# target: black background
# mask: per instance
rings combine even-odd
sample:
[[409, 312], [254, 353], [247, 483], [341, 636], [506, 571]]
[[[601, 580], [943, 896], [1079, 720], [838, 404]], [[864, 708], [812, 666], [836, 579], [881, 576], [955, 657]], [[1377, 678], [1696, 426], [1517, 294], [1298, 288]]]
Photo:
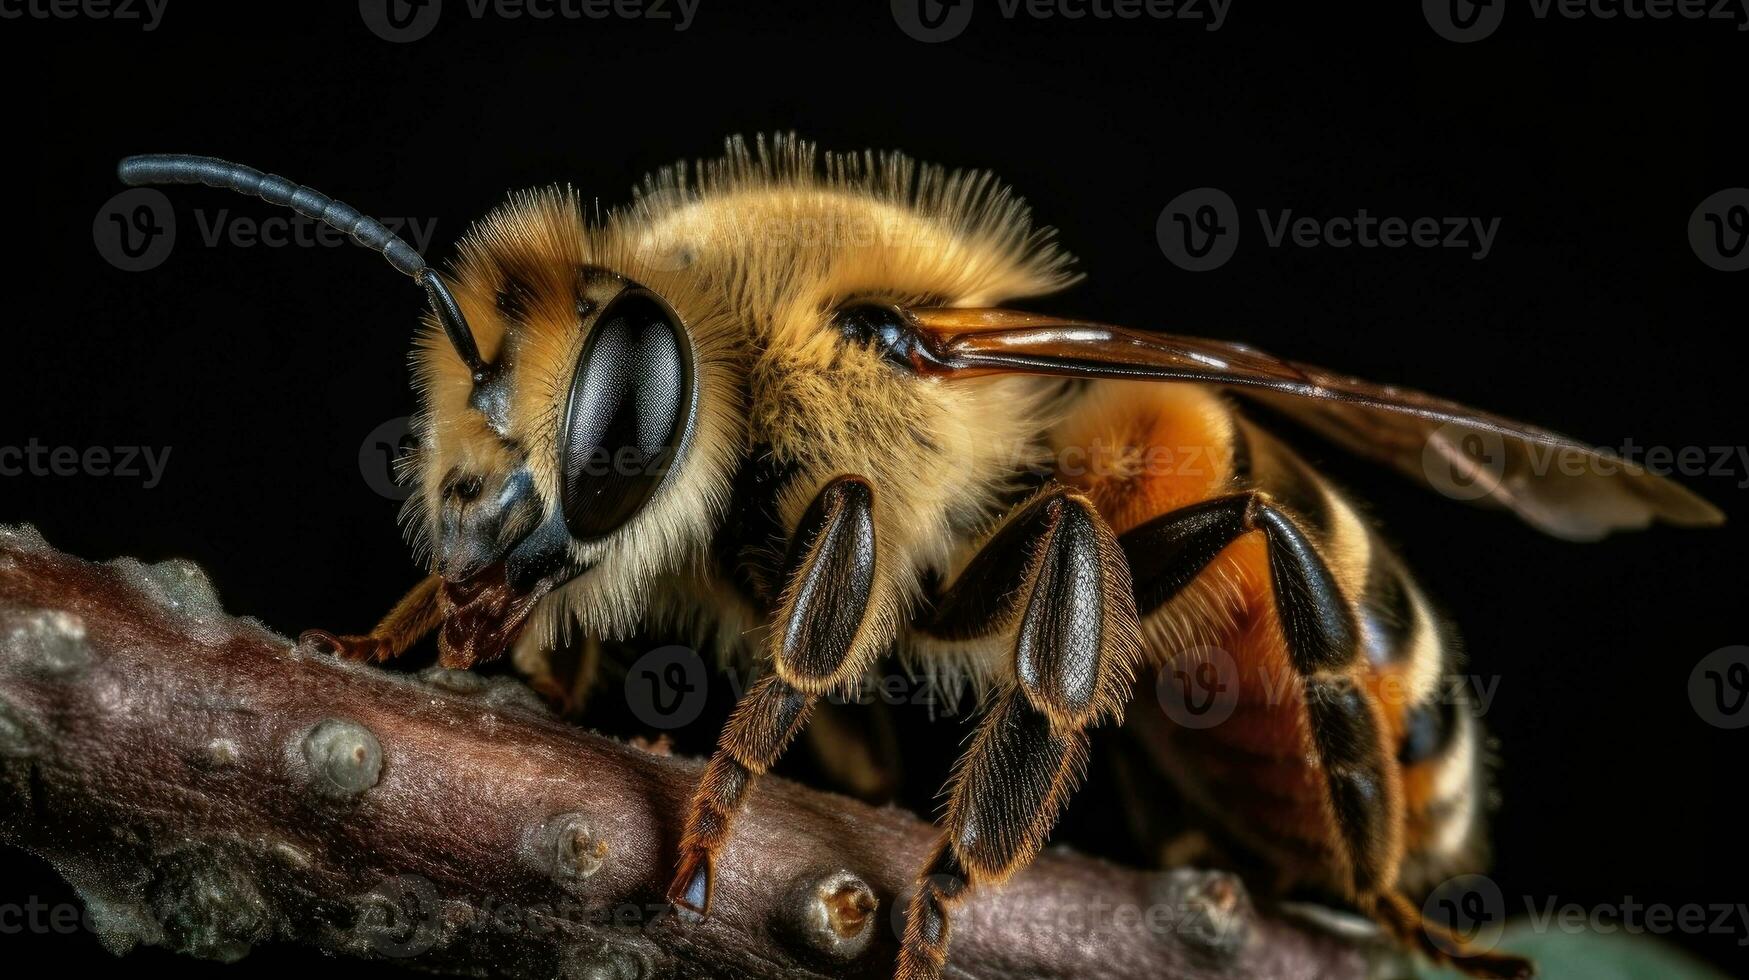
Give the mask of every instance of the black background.
[[[359, 474], [365, 435], [413, 409], [405, 357], [420, 294], [362, 249], [204, 248], [192, 210], [269, 217], [266, 205], [199, 189], [174, 190], [182, 236], [167, 262], [144, 274], [116, 270], [94, 247], [93, 220], [118, 188], [113, 162], [131, 151], [209, 152], [289, 175], [375, 214], [436, 219], [435, 257], [509, 190], [564, 181], [611, 206], [649, 169], [716, 153], [725, 135], [793, 129], [831, 149], [898, 148], [931, 162], [997, 170], [1080, 257], [1087, 281], [1040, 306], [1122, 323], [1246, 340], [1275, 352], [1455, 397], [1608, 445], [1733, 446], [1744, 444], [1739, 340], [1748, 275], [1712, 271], [1690, 249], [1684, 227], [1703, 197], [1745, 183], [1743, 35], [1731, 23], [1536, 20], [1515, 5], [1494, 37], [1462, 46], [1436, 36], [1418, 8], [1288, 11], [1237, 0], [1219, 32], [1195, 23], [1006, 20], [984, 0], [967, 31], [949, 43], [921, 44], [902, 33], [886, 3], [734, 5], [704, 0], [689, 31], [651, 22], [471, 20], [456, 0], [430, 37], [400, 45], [371, 34], [352, 2], [197, 5], [174, 0], [156, 31], [91, 20], [0, 20], [10, 158], [6, 326], [0, 340], [0, 445], [172, 447], [161, 486], [115, 477], [0, 477], [0, 521], [31, 520], [59, 547], [86, 556], [190, 557], [210, 569], [229, 607], [291, 634], [307, 626], [364, 627], [415, 577], [388, 501]], [[1474, 673], [1500, 681], [1487, 721], [1503, 758], [1495, 876], [1516, 911], [1526, 903], [1734, 903], [1747, 900], [1738, 798], [1747, 734], [1706, 725], [1685, 694], [1690, 670], [1709, 651], [1749, 640], [1742, 613], [1743, 521], [1706, 533], [1662, 529], [1583, 546], [1546, 539], [1501, 514], [1464, 508], [1312, 442], [1307, 450], [1372, 505], [1466, 639]], [[1460, 250], [1264, 248], [1254, 209], [1340, 217], [1363, 207], [1375, 215], [1500, 217], [1500, 236], [1483, 262]], [[1246, 219], [1236, 258], [1212, 273], [1183, 273], [1161, 255], [1154, 222], [1174, 195], [1207, 184], [1230, 193]], [[0, 859], [0, 903], [71, 895], [46, 866], [10, 853]], [[90, 937], [2, 935], [0, 945], [91, 967], [110, 963]], [[1683, 478], [1737, 519], [1745, 513], [1742, 461], [1728, 474]], [[1727, 968], [1744, 969], [1738, 934], [1677, 938]], [[951, 746], [964, 731], [954, 720], [923, 734]], [[1072, 811], [1066, 835], [1098, 819]]]

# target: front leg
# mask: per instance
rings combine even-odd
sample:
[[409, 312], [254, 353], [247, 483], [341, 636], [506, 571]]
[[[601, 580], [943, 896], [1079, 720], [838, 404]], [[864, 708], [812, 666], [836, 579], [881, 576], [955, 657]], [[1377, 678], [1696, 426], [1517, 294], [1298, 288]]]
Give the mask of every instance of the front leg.
[[1007, 634], [1011, 641], [1014, 676], [981, 723], [951, 781], [943, 836], [909, 906], [897, 973], [900, 980], [932, 980], [941, 976], [951, 933], [951, 912], [974, 887], [1001, 882], [1034, 859], [1085, 768], [1088, 726], [1120, 714], [1141, 655], [1141, 636], [1128, 567], [1112, 533], [1086, 498], [1059, 487], [1045, 492], [1009, 519], [980, 551], [921, 627], [948, 640]]
[[708, 915], [717, 859], [729, 834], [731, 823], [757, 776], [767, 771], [804, 726], [817, 699], [865, 670], [885, 643], [870, 615], [877, 584], [873, 490], [862, 477], [842, 476], [825, 485], [803, 516], [792, 539], [769, 648], [773, 672], [753, 685], [736, 705], [689, 808], [676, 875], [668, 893], [671, 903]]
[[337, 635], [321, 630], [309, 630], [300, 635], [300, 640], [319, 650], [350, 660], [381, 663], [399, 656], [440, 624], [442, 615], [439, 599], [442, 577], [431, 575], [421, 581], [386, 614], [380, 623], [367, 635]]

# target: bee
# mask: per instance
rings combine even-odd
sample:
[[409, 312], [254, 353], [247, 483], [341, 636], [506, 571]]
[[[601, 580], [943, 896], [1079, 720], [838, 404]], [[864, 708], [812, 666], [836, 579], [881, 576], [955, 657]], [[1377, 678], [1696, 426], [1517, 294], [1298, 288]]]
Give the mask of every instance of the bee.
[[[725, 158], [647, 177], [630, 206], [590, 219], [572, 190], [518, 193], [467, 233], [451, 274], [440, 274], [378, 222], [305, 186], [213, 158], [154, 154], [121, 162], [124, 183], [197, 183], [258, 196], [348, 232], [426, 290], [431, 305], [413, 350], [419, 402], [406, 519], [430, 573], [367, 635], [310, 632], [305, 639], [349, 658], [387, 661], [435, 630], [442, 664], [464, 668], [506, 655], [526, 664], [575, 637], [615, 640], [652, 628], [690, 628], [757, 664], [690, 802], [668, 899], [708, 915], [717, 873], [736, 858], [731, 829], [750, 789], [804, 729], [820, 699], [855, 686], [890, 651], [923, 675], [974, 679], [984, 692], [979, 723], [949, 781], [939, 840], [909, 899], [895, 975], [904, 980], [942, 976], [957, 907], [1034, 859], [1082, 775], [1094, 727], [1128, 720], [1213, 838], [1274, 895], [1317, 895], [1368, 916], [1404, 944], [1481, 976], [1529, 976], [1527, 960], [1468, 946], [1422, 918], [1418, 901], [1444, 876], [1478, 870], [1485, 847], [1480, 730], [1446, 693], [1456, 654], [1428, 599], [1350, 499], [1244, 411], [1256, 402], [1422, 482], [1459, 481], [1469, 499], [1509, 509], [1544, 532], [1579, 541], [1649, 524], [1716, 525], [1721, 513], [1677, 484], [1552, 433], [1432, 397], [1277, 358], [1243, 345], [1039, 315], [1002, 305], [1062, 290], [1078, 278], [1050, 229], [1036, 228], [1024, 203], [989, 175], [922, 167], [897, 154], [820, 155], [809, 142], [730, 140]], [[1186, 725], [1136, 693], [1164, 668], [1189, 676], [1214, 668], [1228, 682], [1231, 716], [1216, 726]], [[1552, 452], [1596, 465], [1546, 466]]]

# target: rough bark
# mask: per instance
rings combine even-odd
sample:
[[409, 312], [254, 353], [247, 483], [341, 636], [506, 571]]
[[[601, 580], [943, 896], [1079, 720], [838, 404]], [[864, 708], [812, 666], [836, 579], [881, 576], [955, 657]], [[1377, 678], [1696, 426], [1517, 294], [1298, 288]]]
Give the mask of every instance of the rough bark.
[[[414, 676], [341, 663], [300, 648], [254, 621], [226, 616], [203, 573], [189, 562], [91, 564], [55, 552], [28, 528], [0, 529], [0, 838], [43, 856], [76, 886], [103, 941], [116, 951], [156, 943], [208, 958], [236, 959], [263, 941], [287, 941], [444, 972], [529, 977], [883, 977], [891, 971], [904, 901], [936, 832], [923, 820], [772, 778], [761, 781], [736, 827], [709, 920], [684, 920], [662, 904], [686, 799], [702, 763], [645, 751], [556, 721], [519, 682], [434, 670]], [[1364, 975], [1363, 950], [1255, 908], [1236, 879], [1219, 872], [1144, 873], [1055, 849], [1005, 886], [980, 892], [954, 931], [951, 974], [964, 977], [1326, 977]]]

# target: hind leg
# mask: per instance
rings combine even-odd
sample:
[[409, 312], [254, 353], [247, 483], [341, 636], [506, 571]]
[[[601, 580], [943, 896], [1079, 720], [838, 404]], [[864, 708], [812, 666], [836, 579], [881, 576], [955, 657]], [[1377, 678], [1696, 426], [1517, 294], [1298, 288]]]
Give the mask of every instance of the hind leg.
[[1182, 592], [1221, 552], [1244, 534], [1261, 533], [1265, 541], [1271, 594], [1293, 683], [1280, 687], [1301, 697], [1310, 735], [1308, 749], [1317, 762], [1345, 867], [1332, 876], [1346, 883], [1347, 898], [1404, 942], [1479, 976], [1528, 976], [1528, 963], [1510, 956], [1465, 952], [1461, 944], [1431, 942], [1432, 928], [1397, 894], [1397, 877], [1403, 854], [1403, 793], [1400, 770], [1385, 736], [1388, 727], [1383, 708], [1363, 679], [1367, 668], [1354, 609], [1303, 523], [1262, 492], [1250, 491], [1187, 506], [1135, 527], [1119, 540], [1133, 570], [1139, 607], [1149, 613]]
[[1428, 921], [1411, 901], [1399, 894], [1381, 896], [1372, 916], [1403, 945], [1420, 950], [1435, 963], [1448, 963], [1469, 976], [1494, 980], [1527, 980], [1537, 974], [1531, 960], [1509, 954], [1469, 948], [1465, 940], [1437, 923]]

